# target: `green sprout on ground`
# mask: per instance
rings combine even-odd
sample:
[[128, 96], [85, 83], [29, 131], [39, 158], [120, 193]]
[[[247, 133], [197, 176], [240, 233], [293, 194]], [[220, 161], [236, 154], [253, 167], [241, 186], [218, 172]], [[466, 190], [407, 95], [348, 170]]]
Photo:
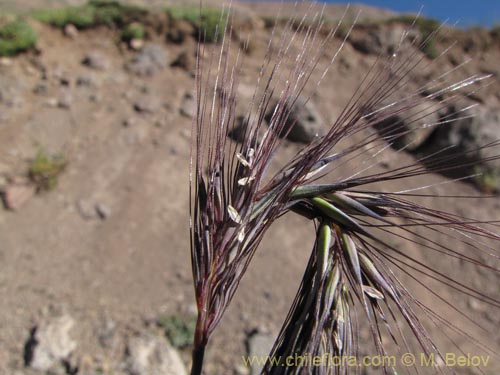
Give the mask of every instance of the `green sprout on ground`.
[[201, 40], [208, 43], [216, 42], [216, 41], [221, 38], [216, 36], [222, 34], [227, 22], [225, 16], [220, 9], [208, 8], [202, 9], [200, 15], [200, 9], [197, 7], [180, 6], [178, 7], [171, 7], [167, 9], [167, 12], [173, 20], [184, 20], [189, 22], [197, 28], [198, 35], [201, 36]]
[[145, 27], [141, 23], [135, 23], [135, 22], [128, 25], [122, 30], [121, 35], [121, 40], [126, 41], [124, 42], [129, 42], [134, 39], [144, 39], [146, 35]]
[[65, 169], [68, 163], [62, 154], [52, 155], [43, 150], [39, 150], [36, 156], [32, 161], [29, 168], [29, 177], [36, 187], [37, 191], [49, 191], [57, 186], [59, 176]]
[[45, 23], [58, 27], [63, 27], [71, 23], [79, 29], [92, 27], [95, 23], [95, 18], [94, 9], [86, 6], [82, 6], [80, 7], [71, 7], [55, 9], [46, 9], [38, 11], [33, 14], [33, 17], [39, 21]]
[[418, 30], [421, 36], [422, 42], [420, 46], [421, 51], [430, 59], [434, 59], [439, 56], [439, 52], [436, 46], [436, 42], [434, 37], [432, 37], [433, 33], [439, 28], [441, 24], [440, 21], [431, 18], [421, 17], [415, 18], [415, 16], [407, 15], [404, 15], [392, 18], [391, 18], [386, 22], [390, 23], [394, 23], [398, 22], [409, 26], [414, 25]]
[[499, 188], [500, 178], [498, 174], [495, 170], [489, 169], [483, 170], [483, 168], [476, 167], [474, 170], [477, 174], [474, 180], [475, 185], [485, 194], [493, 194], [498, 192]]
[[37, 41], [37, 35], [30, 25], [24, 20], [19, 19], [7, 23], [0, 27], [0, 56], [11, 56], [30, 49], [34, 47]]
[[196, 317], [192, 316], [184, 317], [177, 315], [161, 316], [157, 321], [158, 325], [165, 330], [165, 333], [168, 338], [170, 342], [175, 348], [182, 349], [187, 347], [191, 345], [195, 330], [196, 326]]
[[61, 8], [39, 10], [34, 13], [33, 17], [41, 22], [47, 23], [57, 27], [63, 27], [71, 23], [79, 29], [89, 28], [102, 25], [122, 27], [126, 24], [136, 20], [147, 13], [147, 10], [137, 6], [122, 4], [117, 1], [91, 0], [87, 3], [80, 6], [72, 6]]

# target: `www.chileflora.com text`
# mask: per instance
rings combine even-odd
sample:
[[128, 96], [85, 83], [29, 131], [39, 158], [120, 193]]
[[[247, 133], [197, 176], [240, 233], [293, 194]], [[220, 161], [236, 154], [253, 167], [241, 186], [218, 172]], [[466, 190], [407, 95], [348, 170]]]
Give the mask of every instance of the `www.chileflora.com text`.
[[271, 365], [287, 367], [304, 366], [356, 367], [397, 367], [399, 366], [410, 367], [487, 367], [490, 362], [490, 356], [486, 355], [474, 355], [470, 353], [463, 354], [449, 353], [445, 353], [441, 355], [421, 353], [417, 354], [409, 353], [405, 353], [400, 356], [385, 355], [365, 356], [344, 356], [332, 355], [328, 353], [320, 356], [307, 354], [303, 355], [296, 355], [284, 357], [254, 356], [246, 356], [242, 357], [245, 366], [264, 365], [269, 361]]

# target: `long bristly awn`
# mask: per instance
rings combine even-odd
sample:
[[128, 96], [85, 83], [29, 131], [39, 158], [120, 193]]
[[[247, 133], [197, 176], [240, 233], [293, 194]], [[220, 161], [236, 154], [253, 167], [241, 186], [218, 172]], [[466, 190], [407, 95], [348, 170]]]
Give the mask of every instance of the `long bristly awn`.
[[[497, 351], [436, 310], [435, 306], [422, 302], [403, 282], [401, 275], [481, 330], [481, 321], [464, 311], [428, 282], [436, 283], [495, 308], [500, 308], [500, 299], [475, 287], [465, 274], [460, 280], [432, 264], [435, 256], [459, 260], [494, 274], [499, 274], [498, 219], [482, 220], [441, 210], [421, 203], [430, 197], [435, 200], [474, 199], [468, 196], [452, 197], [424, 192], [434, 185], [426, 183], [425, 176], [473, 165], [460, 150], [446, 149], [415, 157], [412, 162], [384, 169], [377, 168], [389, 153], [404, 153], [406, 146], [394, 146], [412, 130], [393, 122], [380, 130], [380, 125], [396, 115], [410, 123], [449, 106], [462, 97], [489, 84], [493, 78], [488, 75], [475, 75], [456, 80], [454, 71], [447, 71], [421, 85], [411, 83], [414, 71], [441, 63], [448, 49], [430, 61], [422, 52], [424, 47], [447, 32], [442, 26], [424, 38], [409, 38], [411, 26], [402, 36], [394, 52], [379, 55], [359, 83], [348, 102], [324, 135], [318, 137], [276, 170], [271, 164], [295, 124], [288, 121], [293, 107], [304, 97], [306, 104], [314, 95], [321, 95], [323, 82], [341, 54], [357, 21], [347, 22], [347, 11], [331, 29], [324, 25], [323, 9], [312, 3], [304, 16], [291, 17], [273, 27], [263, 63], [255, 78], [255, 92], [247, 104], [246, 127], [238, 144], [226, 136], [236, 125], [238, 93], [245, 57], [240, 48], [233, 46], [235, 20], [230, 5], [220, 14], [225, 27], [217, 31], [216, 44], [198, 43], [195, 88], [197, 111], [193, 121], [190, 181], [190, 218], [192, 267], [198, 315], [194, 341], [192, 375], [201, 375], [205, 350], [210, 337], [220, 321], [265, 233], [280, 216], [295, 213], [310, 219], [316, 228], [316, 238], [298, 293], [269, 356], [282, 359], [299, 355], [359, 357], [369, 349], [382, 356], [394, 351], [401, 353], [418, 350], [426, 356], [435, 356], [437, 364], [445, 362], [444, 354], [434, 341], [434, 336], [445, 336], [454, 344], [456, 335], [466, 338], [476, 347], [497, 358]], [[303, 363], [284, 366], [268, 359], [262, 374], [358, 374], [362, 368], [353, 368], [344, 363], [333, 366]], [[384, 374], [454, 372], [445, 366], [420, 368], [416, 365], [401, 369], [398, 364], [384, 364], [380, 370]], [[421, 181], [419, 185], [402, 191], [393, 191], [391, 182], [412, 178]], [[370, 328], [370, 343], [362, 341], [359, 333], [364, 324]], [[416, 116], [411, 110], [430, 101], [434, 104]], [[426, 256], [422, 260], [404, 247], [418, 247]], [[450, 115], [425, 127], [437, 127], [449, 123]], [[491, 142], [480, 147], [498, 151], [499, 142]], [[482, 162], [498, 160], [498, 152], [490, 153]], [[348, 175], [339, 173], [345, 163], [352, 166]], [[463, 109], [457, 109], [454, 118], [460, 118]], [[326, 59], [324, 51], [335, 50]], [[387, 238], [399, 240], [397, 246]], [[441, 240], [433, 240], [438, 232]]]

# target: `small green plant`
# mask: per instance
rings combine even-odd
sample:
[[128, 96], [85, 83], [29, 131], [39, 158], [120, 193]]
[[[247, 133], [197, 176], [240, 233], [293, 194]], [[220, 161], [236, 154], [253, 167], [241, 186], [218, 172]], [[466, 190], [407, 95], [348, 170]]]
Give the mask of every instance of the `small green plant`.
[[32, 161], [29, 168], [29, 177], [36, 187], [38, 191], [48, 191], [53, 189], [57, 185], [59, 176], [64, 170], [67, 164], [67, 163], [63, 155], [59, 154], [55, 155], [51, 155], [42, 149], [38, 151], [36, 156]]
[[98, 23], [110, 26], [116, 25], [121, 27], [131, 20], [136, 20], [142, 16], [146, 15], [149, 11], [139, 6], [124, 4], [118, 1], [94, 0], [90, 0], [88, 5], [94, 8], [96, 12], [96, 19]]
[[161, 317], [157, 320], [157, 324], [165, 330], [165, 333], [172, 345], [177, 348], [183, 348], [187, 347], [191, 345], [195, 330], [196, 326], [196, 318], [193, 316], [183, 317], [176, 315], [170, 315]]
[[131, 23], [124, 28], [121, 33], [121, 39], [126, 42], [128, 42], [132, 40], [133, 39], [142, 39], [146, 36], [146, 32], [144, 27], [142, 24], [138, 23]]
[[420, 31], [428, 36], [436, 30], [441, 25], [440, 21], [431, 18], [421, 17], [416, 18], [412, 15], [400, 15], [402, 16], [392, 17], [385, 22], [390, 23], [397, 23], [395, 22], [402, 23], [408, 25], [414, 24]]
[[23, 51], [29, 50], [35, 46], [37, 39], [36, 33], [28, 23], [22, 20], [14, 20], [0, 27], [0, 56], [11, 56]]
[[420, 45], [420, 49], [425, 55], [431, 59], [435, 59], [439, 56], [439, 52], [436, 46], [435, 40], [432, 36], [440, 26], [441, 24], [439, 21], [431, 18], [421, 17], [416, 18], [410, 15], [404, 15], [392, 18], [391, 18], [386, 22], [390, 24], [393, 23], [402, 23], [406, 25], [413, 25], [419, 30], [421, 37], [422, 41]]
[[477, 174], [474, 180], [474, 182], [482, 192], [486, 194], [490, 194], [497, 193], [499, 190], [500, 178], [498, 174], [495, 170], [481, 170], [482, 168], [477, 167], [473, 169]]
[[116, 1], [90, 0], [88, 3], [80, 6], [73, 6], [62, 8], [50, 9], [46, 9], [38, 11], [33, 14], [34, 18], [42, 22], [50, 24], [57, 27], [63, 27], [68, 24], [72, 24], [81, 29], [89, 28], [101, 25], [122, 27], [126, 24], [135, 20], [147, 13], [145, 9], [135, 6], [122, 4]]
[[72, 24], [79, 29], [89, 28], [95, 24], [95, 11], [92, 7], [82, 6], [70, 7], [54, 9], [46, 9], [38, 11], [33, 14], [33, 17], [39, 21], [58, 27], [63, 27], [68, 24]]
[[[202, 9], [201, 14], [198, 7], [193, 7], [181, 6], [179, 7], [171, 7], [167, 9], [167, 12], [172, 19], [177, 20], [184, 20], [189, 22], [197, 28], [198, 35], [201, 35], [201, 38], [204, 42], [211, 43], [215, 42], [221, 38], [216, 35], [221, 35], [226, 25], [226, 19], [221, 10], [213, 8]], [[201, 24], [199, 23], [201, 18]]]
[[428, 42], [423, 45], [422, 44], [421, 50], [428, 58], [433, 59], [437, 58], [439, 56], [439, 52], [434, 41], [435, 40], [429, 40]]

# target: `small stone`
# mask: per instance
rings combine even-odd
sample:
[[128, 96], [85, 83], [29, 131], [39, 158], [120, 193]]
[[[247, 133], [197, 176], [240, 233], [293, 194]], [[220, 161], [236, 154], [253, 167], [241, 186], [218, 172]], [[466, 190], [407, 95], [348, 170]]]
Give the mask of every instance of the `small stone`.
[[[304, 98], [300, 97], [294, 102], [293, 107], [289, 108], [289, 103], [284, 104], [285, 108], [282, 109], [287, 116], [285, 129], [292, 127], [287, 136], [288, 139], [295, 142], [305, 143], [309, 143], [322, 136], [326, 133], [326, 127], [319, 112], [311, 101], [308, 101]], [[274, 112], [275, 112], [277, 104], [269, 107], [271, 108], [266, 115], [266, 119], [270, 124]]]
[[71, 106], [73, 99], [72, 95], [69, 93], [64, 93], [59, 99], [57, 104], [59, 108], [65, 109], [69, 109]]
[[128, 357], [127, 362], [127, 369], [130, 375], [147, 375], [151, 374], [174, 375], [186, 375], [187, 372], [178, 352], [172, 347], [166, 339], [149, 336], [137, 336], [130, 339], [127, 348]]
[[39, 83], [34, 87], [33, 92], [38, 95], [43, 95], [47, 94], [48, 90], [48, 86], [44, 83]]
[[161, 128], [165, 126], [166, 124], [166, 120], [162, 117], [161, 119], [157, 119], [154, 123], [154, 126], [157, 128]]
[[192, 303], [188, 305], [186, 309], [186, 314], [194, 317], [198, 313], [198, 309], [196, 304], [194, 303]]
[[129, 44], [131, 49], [136, 50], [141, 50], [144, 46], [144, 41], [143, 39], [139, 39], [135, 38], [131, 40]]
[[155, 44], [151, 44], [144, 47], [134, 58], [126, 64], [126, 69], [130, 71], [130, 72], [139, 76], [152, 76], [164, 69], [167, 65], [167, 61], [168, 59], [167, 54], [162, 45]]
[[70, 86], [71, 81], [70, 80], [68, 77], [61, 77], [59, 81], [60, 85], [63, 86]]
[[86, 75], [82, 75], [77, 78], [76, 83], [79, 86], [83, 86], [88, 87], [92, 85], [93, 81], [91, 76]]
[[19, 210], [29, 199], [33, 197], [36, 191], [35, 187], [30, 184], [18, 184], [14, 183], [4, 188], [3, 194], [3, 199], [5, 207], [10, 210], [15, 211]]
[[50, 319], [42, 322], [33, 329], [31, 336], [25, 347], [26, 365], [38, 371], [48, 371], [55, 366], [68, 359], [71, 353], [76, 349], [77, 343], [71, 339], [70, 332], [75, 323], [72, 317], [68, 315], [64, 315], [59, 317]]
[[403, 147], [408, 151], [416, 151], [423, 145], [435, 130], [440, 121], [438, 111], [441, 104], [437, 102], [426, 100], [404, 110], [398, 110], [397, 104], [392, 110], [394, 114], [388, 117], [386, 116], [382, 121], [374, 122], [374, 127], [380, 134], [391, 142], [394, 148], [399, 149]]
[[105, 220], [110, 217], [111, 213], [111, 209], [106, 205], [102, 203], [98, 203], [95, 205], [95, 209], [100, 219]]
[[54, 98], [49, 98], [44, 102], [45, 106], [50, 107], [57, 107], [59, 102], [58, 99]]
[[194, 117], [196, 113], [196, 103], [192, 94], [188, 93], [186, 93], [183, 98], [181, 103], [180, 114], [184, 116], [190, 118]]
[[136, 119], [132, 118], [127, 118], [122, 121], [122, 125], [125, 127], [129, 127], [134, 125], [136, 123]]
[[88, 201], [83, 199], [79, 199], [76, 203], [77, 210], [81, 217], [86, 220], [89, 220], [97, 218], [97, 213], [95, 208], [93, 204]]
[[100, 345], [104, 348], [110, 349], [116, 346], [118, 340], [117, 333], [117, 326], [116, 322], [111, 319], [110, 317], [106, 316], [102, 323], [102, 327], [100, 328], [98, 337]]
[[[249, 337], [248, 342], [249, 354], [250, 358], [266, 358], [271, 350], [275, 340], [273, 336], [261, 334], [262, 333], [255, 333]], [[251, 366], [251, 375], [259, 375], [263, 367], [262, 361], [256, 360]]]
[[237, 375], [246, 375], [250, 374], [250, 369], [246, 366], [242, 364], [237, 364], [234, 368], [234, 374]]
[[178, 44], [182, 44], [188, 37], [194, 34], [194, 29], [192, 24], [186, 21], [178, 20], [172, 23], [171, 27], [166, 36], [167, 40], [172, 43]]
[[195, 65], [195, 61], [194, 57], [190, 52], [186, 51], [182, 51], [172, 63], [171, 66], [174, 67], [178, 67], [183, 69], [187, 71], [190, 71], [194, 69]]
[[91, 68], [97, 70], [107, 70], [110, 66], [109, 60], [103, 55], [100, 52], [94, 51], [93, 52], [89, 52], [84, 58], [81, 63]]
[[388, 28], [378, 25], [374, 25], [366, 29], [354, 32], [349, 36], [350, 42], [355, 49], [363, 53], [380, 55], [388, 53], [391, 54], [397, 51], [402, 41], [406, 43], [412, 43], [410, 42], [419, 36], [413, 32], [410, 32], [401, 26], [390, 27]]
[[2, 66], [7, 67], [12, 65], [13, 64], [13, 60], [11, 58], [5, 57], [1, 57], [0, 60], [0, 66]]
[[499, 191], [500, 162], [496, 156], [495, 147], [485, 147], [496, 143], [500, 137], [500, 108], [487, 106], [479, 106], [475, 108], [463, 108], [461, 104], [450, 105], [447, 111], [440, 119], [450, 123], [440, 124], [428, 138], [423, 146], [424, 151], [430, 154], [438, 152], [442, 158], [452, 157], [447, 166], [453, 165], [457, 160], [460, 151], [460, 166], [456, 166], [448, 171], [447, 175], [454, 177], [462, 177], [468, 175], [481, 173], [473, 181], [481, 190], [495, 192]]
[[248, 322], [250, 317], [248, 313], [244, 311], [243, 310], [240, 314], [240, 320], [244, 322]]
[[67, 73], [64, 68], [60, 65], [57, 65], [52, 72], [52, 74], [53, 78], [60, 81], [61, 79], [65, 79], [66, 76], [67, 78]]
[[159, 107], [159, 103], [152, 98], [150, 97], [145, 97], [136, 101], [133, 106], [134, 110], [139, 113], [146, 113], [151, 114], [157, 112], [157, 111]]
[[64, 35], [70, 38], [76, 38], [78, 35], [78, 29], [72, 24], [66, 24], [64, 28]]
[[89, 100], [92, 102], [99, 102], [101, 99], [101, 95], [97, 93], [93, 93], [89, 95]]

